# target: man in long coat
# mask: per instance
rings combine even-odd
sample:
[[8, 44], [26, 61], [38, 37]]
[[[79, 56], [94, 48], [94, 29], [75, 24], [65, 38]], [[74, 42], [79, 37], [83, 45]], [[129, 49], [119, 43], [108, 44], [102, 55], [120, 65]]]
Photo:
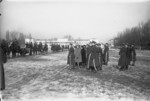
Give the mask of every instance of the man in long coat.
[[82, 58], [82, 65], [85, 66], [86, 64], [86, 51], [85, 46], [82, 46], [81, 52]]
[[47, 55], [48, 51], [48, 47], [47, 43], [45, 43], [44, 47], [44, 51]]
[[98, 56], [99, 52], [98, 54], [98, 49], [95, 44], [97, 43], [93, 41], [92, 44], [91, 48], [91, 52], [89, 56], [89, 66], [92, 72], [96, 72], [99, 65], [99, 54]]
[[3, 64], [6, 63], [7, 59], [7, 57], [2, 48], [1, 47], [1, 42], [0, 44], [0, 90], [4, 90], [5, 88], [5, 76]]
[[74, 49], [72, 44], [70, 44], [69, 52], [68, 55], [67, 60], [67, 64], [69, 64], [69, 68], [72, 69], [74, 69], [75, 64], [75, 60]]
[[18, 42], [16, 38], [12, 43], [12, 57], [16, 57], [17, 50], [18, 44]]
[[130, 61], [133, 63], [130, 65], [134, 66], [135, 65], [136, 57], [136, 53], [134, 45], [132, 45], [131, 48], [131, 56]]
[[82, 61], [81, 49], [79, 45], [77, 45], [74, 51], [75, 59], [76, 64], [77, 63], [78, 68], [80, 68], [80, 64]]
[[35, 53], [37, 55], [38, 46], [36, 42], [35, 42], [33, 48], [34, 55]]
[[109, 47], [107, 42], [104, 46], [104, 50], [103, 59], [105, 65], [107, 65], [109, 60]]
[[42, 43], [41, 41], [38, 46], [38, 50], [41, 54], [42, 51], [42, 46], [43, 48]]
[[99, 63], [98, 70], [102, 70], [102, 51], [101, 44], [97, 44], [97, 50], [98, 54], [97, 55], [99, 56], [98, 61], [99, 59]]
[[29, 55], [32, 55], [33, 47], [33, 45], [31, 41], [29, 44], [30, 50]]
[[125, 69], [127, 70], [128, 69], [128, 65], [130, 65], [131, 53], [131, 49], [130, 45], [126, 44], [127, 45], [126, 49], [127, 47], [126, 57], [127, 65]]
[[91, 44], [90, 42], [88, 46], [87, 44], [86, 53], [86, 59], [87, 61], [86, 60], [87, 64], [87, 69], [89, 69], [89, 56], [91, 52]]
[[123, 47], [121, 47], [119, 53], [120, 57], [118, 62], [118, 66], [121, 66], [120, 70], [125, 70], [127, 65], [128, 65], [127, 56], [127, 45], [123, 44]]

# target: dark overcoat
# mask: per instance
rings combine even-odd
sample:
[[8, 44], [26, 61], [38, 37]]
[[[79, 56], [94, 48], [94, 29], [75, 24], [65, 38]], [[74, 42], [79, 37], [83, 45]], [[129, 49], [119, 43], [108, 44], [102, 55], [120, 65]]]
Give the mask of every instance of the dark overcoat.
[[90, 65], [89, 61], [90, 62], [91, 51], [91, 47], [93, 46], [88, 46], [86, 49], [86, 56], [87, 64], [87, 68], [89, 68], [89, 63]]
[[120, 57], [118, 63], [119, 66], [127, 66], [128, 63], [127, 58], [127, 48], [123, 47], [119, 50], [121, 51], [119, 53]]
[[89, 58], [90, 62], [89, 60], [89, 66], [94, 67], [95, 64], [96, 67], [100, 66], [99, 58], [99, 54], [100, 52], [99, 48], [94, 45], [94, 46], [91, 47], [91, 52], [89, 57], [90, 59]]
[[82, 48], [81, 51], [82, 59], [82, 63], [84, 63], [85, 65], [86, 61], [86, 52], [85, 48]]
[[88, 46], [86, 49], [86, 58], [88, 64], [89, 62], [89, 55], [91, 52], [91, 46]]
[[109, 59], [109, 47], [108, 46], [104, 46], [104, 50], [103, 57], [104, 63], [108, 63]]
[[131, 56], [130, 61], [136, 61], [136, 52], [134, 47], [132, 47], [131, 50]]
[[126, 56], [127, 65], [130, 65], [131, 53], [131, 48], [129, 47], [127, 47]]
[[75, 65], [75, 61], [74, 48], [72, 47], [68, 49], [70, 50], [69, 51], [67, 59], [67, 64], [71, 65]]
[[99, 47], [98, 48], [99, 53], [98, 51], [99, 55], [99, 64], [101, 68], [102, 66], [102, 49], [103, 48]]
[[36, 52], [38, 48], [37, 43], [34, 43], [34, 47], [33, 48], [34, 52]]
[[4, 70], [3, 63], [7, 63], [5, 62], [7, 61], [6, 54], [5, 55], [3, 51], [0, 46], [0, 90], [4, 90], [5, 88], [5, 74]]

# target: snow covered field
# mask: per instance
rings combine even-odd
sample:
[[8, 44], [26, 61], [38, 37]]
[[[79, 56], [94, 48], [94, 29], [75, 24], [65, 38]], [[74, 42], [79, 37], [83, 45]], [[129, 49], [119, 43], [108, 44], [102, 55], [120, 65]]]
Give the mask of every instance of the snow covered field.
[[45, 55], [29, 56], [25, 57], [20, 57], [13, 59], [9, 59], [5, 66], [6, 85], [6, 89], [3, 93], [3, 101], [52, 101], [50, 100], [57, 101], [63, 101], [63, 100], [67, 101], [74, 100], [78, 101], [83, 100], [90, 101], [94, 99], [95, 101], [102, 100], [109, 101], [113, 100], [124, 101], [150, 101], [150, 51], [137, 51], [137, 59], [136, 66], [130, 66], [128, 71], [119, 71], [116, 67], [118, 60], [119, 56], [118, 54], [118, 50], [110, 50], [110, 61], [108, 66], [103, 66], [103, 71], [99, 71], [98, 73], [94, 73], [85, 70], [85, 68], [70, 70], [66, 67], [67, 52], [63, 52]]

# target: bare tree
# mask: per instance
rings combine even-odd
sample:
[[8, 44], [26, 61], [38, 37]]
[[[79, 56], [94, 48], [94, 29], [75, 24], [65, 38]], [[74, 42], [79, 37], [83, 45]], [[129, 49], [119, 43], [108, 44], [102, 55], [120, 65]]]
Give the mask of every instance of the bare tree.
[[11, 31], [10, 33], [11, 37], [11, 40], [18, 39], [19, 37], [19, 32], [15, 31]]
[[145, 49], [150, 49], [149, 46], [150, 48], [150, 19], [149, 21], [145, 23], [141, 23], [137, 26], [133, 27], [129, 29], [124, 30], [123, 32], [119, 33], [115, 39], [117, 39], [116, 45], [118, 45], [122, 43], [125, 43], [134, 44], [139, 47], [141, 47]]
[[10, 42], [8, 41], [10, 41], [10, 37], [9, 30], [7, 30], [6, 33], [6, 41]]

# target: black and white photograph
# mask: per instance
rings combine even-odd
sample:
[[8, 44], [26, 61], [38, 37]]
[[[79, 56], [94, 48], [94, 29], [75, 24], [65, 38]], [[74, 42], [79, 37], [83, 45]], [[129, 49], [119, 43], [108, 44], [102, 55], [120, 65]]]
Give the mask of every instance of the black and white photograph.
[[150, 101], [150, 0], [0, 0], [0, 101]]

